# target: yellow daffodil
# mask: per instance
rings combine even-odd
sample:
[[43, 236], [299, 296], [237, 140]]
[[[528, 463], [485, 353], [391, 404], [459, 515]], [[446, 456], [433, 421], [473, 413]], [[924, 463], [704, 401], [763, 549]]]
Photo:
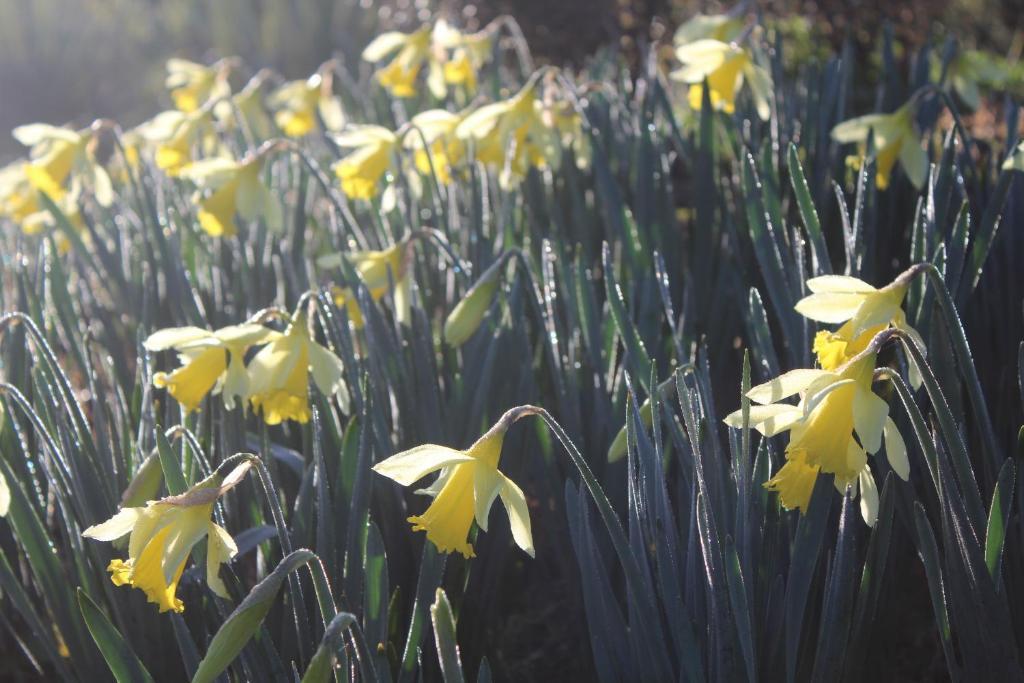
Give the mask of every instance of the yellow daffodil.
[[256, 142], [265, 141], [274, 136], [274, 125], [263, 103], [263, 87], [265, 83], [265, 72], [260, 72], [250, 80], [240, 92], [231, 98], [232, 107], [219, 107], [214, 109], [215, 114], [222, 125], [229, 130], [235, 129], [239, 123], [236, 119], [240, 116]]
[[203, 153], [209, 155], [215, 154], [221, 144], [214, 133], [212, 113], [207, 107], [190, 113], [186, 113], [174, 110], [163, 112], [138, 128], [144, 140], [155, 145], [154, 161], [159, 168], [171, 176], [175, 176], [193, 160], [193, 155], [197, 148]]
[[726, 43], [731, 42], [739, 36], [743, 30], [745, 22], [742, 15], [734, 16], [730, 14], [706, 15], [698, 13], [683, 24], [679, 26], [674, 35], [673, 42], [675, 46], [680, 47], [704, 39], [710, 39]]
[[268, 100], [268, 104], [274, 113], [275, 123], [286, 136], [296, 138], [302, 137], [318, 129], [318, 116], [328, 131], [339, 131], [345, 124], [345, 118], [339, 98], [332, 93], [332, 81], [329, 72], [325, 71], [313, 75], [305, 81], [292, 81], [285, 84], [272, 93]]
[[33, 186], [28, 173], [29, 162], [22, 160], [18, 160], [0, 169], [0, 215], [8, 218], [20, 225], [25, 218], [40, 211], [40, 207], [37, 196], [38, 190]]
[[200, 206], [198, 217], [201, 227], [212, 236], [235, 235], [237, 231], [236, 213], [249, 222], [263, 217], [269, 229], [276, 232], [280, 230], [283, 220], [281, 205], [275, 196], [261, 181], [262, 155], [256, 154], [239, 161], [222, 157], [190, 163], [179, 171], [179, 176], [191, 180], [208, 193], [197, 192], [193, 200]]
[[736, 97], [744, 83], [748, 84], [759, 116], [764, 121], [770, 116], [769, 97], [772, 87], [771, 79], [766, 70], [755, 63], [747, 50], [735, 44], [712, 39], [703, 39], [677, 47], [676, 56], [683, 66], [670, 74], [673, 79], [689, 84], [689, 104], [692, 109], [700, 110], [703, 100], [703, 82], [707, 81], [711, 104], [714, 109], [730, 114], [734, 112]]
[[557, 134], [544, 123], [541, 113], [542, 107], [536, 98], [536, 81], [532, 80], [518, 93], [508, 100], [486, 105], [469, 114], [456, 128], [456, 134], [460, 139], [473, 141], [476, 159], [500, 169], [499, 181], [503, 189], [508, 189], [517, 185], [525, 176], [529, 167], [545, 167], [557, 164], [558, 157], [549, 158], [550, 150], [558, 149]]
[[221, 60], [210, 66], [183, 59], [171, 58], [166, 63], [167, 76], [165, 82], [175, 106], [178, 110], [187, 113], [196, 111], [209, 101], [228, 97], [231, 92], [228, 80], [233, 60]]
[[101, 541], [111, 542], [130, 534], [128, 545], [128, 559], [112, 559], [108, 568], [113, 583], [118, 586], [128, 585], [143, 591], [149, 602], [155, 603], [161, 612], [171, 611], [184, 612], [184, 604], [176, 595], [177, 587], [192, 549], [202, 538], [207, 537], [206, 567], [208, 585], [214, 593], [223, 598], [230, 597], [219, 575], [220, 565], [229, 562], [237, 553], [235, 542], [227, 531], [211, 520], [213, 507], [218, 498], [241, 481], [249, 466], [246, 462], [224, 477], [216, 473], [179, 495], [148, 502], [144, 507], [124, 507], [109, 520], [84, 530], [83, 536]]
[[491, 54], [493, 43], [493, 32], [488, 30], [467, 34], [456, 29], [443, 20], [438, 20], [432, 33], [432, 39], [435, 53], [442, 51], [451, 51], [451, 55], [444, 61], [442, 69], [444, 84], [463, 87], [470, 94], [476, 90], [479, 70]]
[[[866, 455], [876, 453], [884, 441], [889, 462], [895, 472], [905, 480], [910, 476], [905, 444], [888, 412], [888, 404], [871, 391], [876, 352], [869, 348], [833, 372], [811, 369], [793, 370], [750, 390], [747, 395], [756, 405], [750, 407], [749, 424], [765, 436], [773, 436], [788, 430], [791, 437], [786, 449], [786, 463], [765, 486], [778, 493], [785, 508], [806, 511], [817, 474], [821, 472], [833, 474], [835, 487], [842, 493], [849, 486], [860, 489], [862, 515], [869, 525], [874, 523], [877, 513], [877, 490]], [[726, 425], [742, 427], [742, 411], [736, 411], [725, 418]], [[801, 394], [798, 406], [780, 401], [795, 394]]]
[[14, 128], [13, 135], [18, 141], [30, 148], [30, 162], [26, 169], [30, 181], [34, 187], [58, 202], [70, 185], [76, 185], [91, 189], [98, 203], [104, 206], [111, 206], [114, 198], [112, 183], [106, 169], [96, 160], [92, 150], [96, 139], [91, 130], [78, 131], [46, 124], [31, 124]]
[[341, 188], [345, 195], [353, 199], [369, 200], [378, 195], [382, 189], [382, 180], [388, 170], [393, 168], [399, 141], [397, 136], [386, 128], [374, 125], [354, 126], [335, 137], [335, 142], [341, 147], [355, 147], [353, 151], [334, 164], [333, 169], [340, 182]]
[[533, 558], [534, 552], [528, 506], [522, 490], [498, 469], [504, 436], [512, 420], [507, 418], [511, 411], [490, 430], [465, 451], [432, 444], [422, 445], [395, 455], [375, 465], [373, 470], [407, 487], [431, 473], [440, 471], [440, 476], [431, 486], [421, 492], [433, 497], [433, 501], [424, 514], [408, 517], [414, 531], [425, 530], [428, 539], [442, 552], [449, 553], [457, 551], [468, 559], [476, 554], [468, 538], [474, 519], [482, 531], [487, 531], [489, 512], [494, 501], [499, 495], [508, 514], [513, 538], [516, 544]]
[[[403, 324], [408, 324], [411, 319], [410, 307], [411, 287], [411, 279], [408, 275], [407, 250], [408, 240], [403, 240], [388, 249], [352, 252], [322, 257], [317, 263], [323, 268], [338, 267], [341, 258], [346, 259], [354, 268], [367, 287], [372, 298], [377, 301], [390, 291], [391, 283], [394, 282], [395, 309], [397, 319]], [[345, 307], [351, 324], [356, 329], [363, 329], [364, 319], [354, 291], [351, 287], [334, 287], [333, 294], [335, 304], [340, 307]]]
[[212, 331], [194, 327], [170, 328], [158, 331], [148, 337], [144, 343], [145, 348], [152, 352], [173, 348], [179, 353], [180, 367], [171, 373], [157, 372], [153, 378], [154, 385], [165, 389], [190, 412], [196, 410], [208, 393], [221, 394], [228, 409], [234, 408], [236, 397], [244, 400], [248, 397], [250, 384], [244, 361], [245, 354], [250, 347], [276, 340], [280, 334], [261, 325], [253, 324], [241, 324]]
[[[804, 316], [816, 321], [833, 324], [843, 323], [836, 332], [819, 331], [814, 340], [813, 349], [822, 368], [830, 371], [835, 370], [863, 351], [877, 333], [891, 325], [904, 331], [912, 337], [923, 352], [926, 347], [918, 332], [907, 322], [902, 304], [909, 286], [911, 270], [880, 290], [861, 280], [850, 276], [828, 275], [809, 279], [806, 284], [812, 293], [798, 302], [794, 308]], [[915, 365], [911, 365], [911, 380], [914, 386], [920, 386], [920, 376]]]
[[305, 424], [310, 418], [308, 388], [310, 375], [320, 391], [327, 397], [337, 393], [344, 410], [347, 410], [348, 395], [344, 380], [342, 362], [334, 353], [313, 340], [307, 327], [307, 317], [303, 312], [294, 316], [285, 333], [277, 336], [254, 356], [249, 364], [249, 399], [255, 411], [260, 413], [267, 424], [274, 425], [289, 419]]
[[453, 169], [463, 161], [465, 154], [465, 143], [456, 136], [455, 132], [463, 117], [458, 114], [438, 109], [421, 112], [410, 120], [411, 128], [403, 137], [403, 146], [413, 151], [413, 160], [418, 171], [425, 175], [430, 175], [432, 171], [436, 174], [438, 182], [446, 185], [452, 182]]
[[863, 150], [870, 133], [873, 139], [876, 161], [876, 185], [880, 190], [888, 187], [897, 158], [911, 181], [918, 190], [923, 186], [927, 175], [928, 161], [927, 153], [922, 149], [914, 118], [916, 107], [916, 97], [898, 110], [890, 114], [871, 114], [855, 118], [839, 124], [832, 130], [831, 137], [838, 143], [858, 143]]
[[362, 52], [362, 60], [373, 63], [378, 63], [393, 55], [389, 62], [375, 71], [375, 77], [383, 88], [394, 97], [407, 98], [415, 96], [417, 78], [424, 64], [428, 64], [428, 88], [437, 98], [443, 98], [446, 93], [442, 61], [438, 57], [438, 53], [432, 49], [430, 26], [425, 25], [418, 30], [408, 34], [396, 31], [386, 32], [376, 37]]

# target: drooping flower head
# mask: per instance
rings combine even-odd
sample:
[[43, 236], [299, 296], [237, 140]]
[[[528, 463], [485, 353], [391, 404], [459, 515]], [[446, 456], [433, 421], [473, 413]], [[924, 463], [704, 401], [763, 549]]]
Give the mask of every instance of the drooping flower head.
[[162, 112], [138, 128], [143, 139], [155, 146], [154, 160], [157, 166], [170, 176], [176, 176], [180, 170], [191, 162], [196, 151], [210, 156], [217, 154], [221, 144], [215, 133], [212, 114], [209, 107], [205, 107], [189, 113], [173, 110]]
[[456, 130], [464, 115], [438, 109], [421, 112], [410, 120], [410, 128], [402, 138], [403, 146], [413, 152], [413, 160], [417, 170], [428, 177], [433, 170], [439, 183], [446, 185], [452, 183], [454, 170], [465, 158], [465, 142], [456, 136]]
[[344, 381], [342, 362], [335, 354], [311, 338], [306, 313], [298, 312], [293, 316], [287, 329], [259, 351], [249, 363], [249, 400], [254, 410], [261, 415], [267, 424], [274, 425], [290, 419], [303, 424], [310, 419], [309, 382], [311, 378], [325, 396], [337, 395], [343, 407], [347, 411], [348, 393]]
[[103, 206], [110, 206], [114, 198], [112, 183], [106, 170], [97, 160], [94, 154], [96, 135], [89, 129], [79, 131], [45, 124], [28, 124], [14, 129], [13, 135], [21, 143], [30, 148], [30, 163], [24, 168], [31, 185], [54, 201], [59, 202], [68, 191], [78, 195], [85, 188], [91, 189], [98, 203]]
[[560, 158], [559, 133], [544, 122], [543, 105], [538, 99], [537, 92], [539, 79], [536, 74], [518, 93], [506, 100], [486, 105], [468, 114], [456, 129], [456, 135], [463, 140], [471, 141], [476, 159], [500, 170], [499, 180], [502, 187], [508, 189], [518, 185], [531, 167], [542, 168], [557, 165]]
[[[849, 485], [856, 495], [859, 484], [862, 516], [869, 525], [874, 523], [877, 513], [877, 489], [867, 459], [881, 448], [884, 439], [889, 463], [901, 478], [907, 479], [909, 475], [905, 444], [888, 412], [888, 404], [871, 390], [876, 354], [875, 347], [870, 347], [833, 372], [811, 369], [793, 370], [750, 390], [746, 396], [758, 405], [750, 407], [749, 424], [767, 437], [789, 431], [790, 439], [786, 449], [786, 463], [765, 486], [778, 493], [785, 508], [806, 511], [818, 472], [832, 474], [837, 491], [844, 492]], [[736, 411], [725, 418], [726, 425], [742, 427], [742, 411]], [[801, 401], [795, 406], [782, 400], [799, 393]]]
[[271, 94], [268, 104], [274, 112], [274, 119], [276, 124], [286, 136], [294, 138], [302, 137], [318, 129], [318, 115], [327, 131], [339, 131], [345, 124], [345, 118], [340, 99], [333, 94], [331, 73], [328, 62], [306, 80], [292, 81], [283, 85]]
[[870, 134], [873, 140], [876, 162], [876, 184], [879, 189], [887, 189], [897, 158], [914, 186], [919, 189], [923, 186], [927, 175], [928, 161], [927, 153], [922, 149], [914, 118], [916, 110], [917, 97], [913, 98], [891, 114], [868, 114], [838, 124], [832, 131], [831, 136], [837, 143], [858, 143], [863, 152]]
[[702, 39], [676, 48], [676, 57], [683, 65], [671, 74], [671, 78], [690, 84], [688, 95], [690, 107], [695, 110], [700, 110], [703, 100], [703, 82], [707, 81], [711, 105], [714, 109], [730, 114], [734, 112], [736, 98], [744, 83], [748, 84], [760, 118], [766, 121], [770, 114], [768, 99], [772, 86], [770, 77], [765, 69], [757, 65], [747, 49], [736, 44], [712, 39]]
[[[796, 311], [815, 321], [834, 324], [843, 323], [835, 332], [819, 331], [814, 340], [813, 349], [822, 368], [830, 371], [835, 370], [863, 351], [877, 333], [891, 325], [908, 333], [923, 351], [925, 346], [919, 334], [907, 321], [902, 305], [915, 269], [910, 269], [887, 286], [878, 289], [860, 279], [848, 276], [830, 275], [815, 277], [806, 282], [812, 293], [798, 302], [795, 307]], [[919, 376], [915, 366], [911, 366], [911, 380], [915, 386], [919, 385]]]
[[241, 481], [250, 466], [249, 462], [243, 462], [225, 476], [217, 472], [180, 495], [149, 502], [144, 507], [124, 507], [108, 520], [85, 530], [83, 536], [108, 543], [129, 534], [128, 559], [112, 559], [108, 568], [113, 583], [118, 586], [126, 585], [143, 590], [149, 601], [157, 605], [160, 611], [184, 612], [184, 604], [175, 594], [192, 548], [206, 536], [207, 540], [206, 564], [208, 585], [214, 593], [223, 598], [229, 598], [225, 585], [219, 576], [220, 565], [228, 562], [238, 551], [231, 534], [211, 520], [213, 507], [218, 498]]
[[249, 394], [249, 379], [244, 362], [245, 353], [252, 346], [269, 342], [279, 337], [279, 333], [257, 324], [242, 324], [211, 331], [196, 327], [167, 328], [150, 335], [143, 344], [148, 351], [158, 351], [172, 348], [178, 351], [181, 366], [170, 373], [157, 372], [153, 378], [154, 385], [165, 389], [190, 412], [196, 410], [209, 392], [222, 395], [226, 408], [234, 408], [236, 398], [246, 399]]
[[744, 28], [745, 20], [742, 13], [732, 12], [728, 14], [708, 15], [699, 13], [678, 27], [673, 37], [673, 42], [676, 47], [681, 47], [699, 40], [710, 39], [726, 43], [731, 42], [740, 36]]
[[178, 175], [196, 183], [200, 189], [192, 199], [199, 207], [198, 217], [201, 227], [210, 235], [216, 237], [237, 234], [236, 214], [249, 222], [263, 217], [269, 229], [276, 232], [281, 228], [283, 220], [281, 205], [276, 196], [261, 181], [264, 153], [253, 153], [238, 161], [228, 157], [219, 157], [191, 163], [181, 169]]
[[356, 148], [334, 165], [333, 169], [340, 182], [341, 188], [345, 195], [353, 199], [370, 200], [381, 192], [385, 175], [389, 170], [394, 171], [396, 162], [395, 155], [399, 141], [395, 133], [383, 127], [375, 125], [361, 125], [352, 127], [334, 138], [339, 147]]
[[180, 111], [188, 113], [198, 110], [209, 101], [228, 97], [231, 93], [228, 77], [236, 59], [223, 59], [209, 66], [183, 59], [173, 58], [166, 62], [167, 75], [165, 81], [165, 86], [169, 91], [175, 107]]
[[[410, 310], [411, 302], [411, 279], [408, 272], [408, 265], [410, 240], [407, 238], [384, 250], [359, 251], [330, 255], [321, 258], [318, 262], [321, 267], [338, 267], [342, 258], [350, 263], [366, 286], [373, 300], [378, 301], [390, 291], [392, 282], [394, 286], [395, 310], [397, 319], [404, 324], [408, 324], [411, 318]], [[364, 319], [354, 291], [351, 287], [335, 287], [332, 291], [335, 303], [338, 307], [345, 307], [351, 324], [356, 329], [363, 329]]]
[[372, 63], [378, 63], [394, 55], [389, 61], [375, 72], [375, 77], [382, 87], [394, 97], [407, 98], [415, 96], [417, 78], [424, 64], [428, 65], [428, 86], [435, 97], [444, 97], [445, 91], [442, 59], [432, 50], [430, 25], [425, 25], [410, 34], [391, 30], [376, 37], [362, 52], [362, 59]]
[[466, 450], [462, 451], [443, 446], [427, 444], [397, 454], [375, 465], [374, 470], [404, 486], [410, 486], [430, 473], [440, 471], [440, 476], [431, 486], [419, 492], [433, 497], [433, 501], [423, 514], [408, 517], [414, 531], [425, 531], [428, 539], [443, 553], [459, 552], [468, 559], [476, 554], [468, 538], [474, 519], [482, 531], [487, 532], [489, 512], [494, 500], [500, 496], [509, 517], [513, 539], [517, 545], [532, 557], [534, 552], [528, 506], [522, 490], [498, 469], [504, 436], [509, 427], [519, 416], [514, 409], [505, 414], [497, 424]]

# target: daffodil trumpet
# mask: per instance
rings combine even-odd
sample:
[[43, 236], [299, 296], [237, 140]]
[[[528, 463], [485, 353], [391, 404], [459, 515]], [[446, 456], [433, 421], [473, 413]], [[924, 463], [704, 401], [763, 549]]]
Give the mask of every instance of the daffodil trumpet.
[[440, 475], [429, 487], [416, 492], [432, 497], [433, 501], [424, 513], [408, 517], [414, 531], [425, 531], [428, 540], [444, 553], [459, 552], [467, 559], [476, 556], [469, 537], [474, 521], [481, 531], [487, 532], [489, 512], [494, 502], [499, 496], [508, 514], [513, 539], [518, 546], [533, 558], [535, 553], [526, 496], [518, 486], [498, 469], [504, 437], [510, 426], [523, 417], [542, 414], [540, 410], [532, 406], [521, 406], [507, 411], [494, 426], [466, 450], [457, 450], [444, 446], [426, 444], [404, 451], [376, 464], [372, 469], [404, 486], [410, 486], [427, 475], [439, 471]]
[[112, 582], [118, 586], [126, 585], [142, 590], [149, 601], [157, 605], [160, 611], [184, 612], [184, 603], [177, 596], [177, 588], [193, 547], [205, 537], [207, 541], [206, 564], [207, 584], [215, 594], [225, 599], [229, 597], [226, 587], [219, 576], [220, 566], [230, 561], [237, 553], [237, 546], [228, 532], [212, 520], [214, 505], [220, 497], [240, 483], [251, 466], [255, 456], [247, 455], [227, 459], [213, 474], [181, 494], [150, 501], [139, 507], [124, 507], [105, 522], [91, 526], [82, 533], [84, 537], [109, 543], [129, 535], [127, 559], [113, 559], [108, 566]]

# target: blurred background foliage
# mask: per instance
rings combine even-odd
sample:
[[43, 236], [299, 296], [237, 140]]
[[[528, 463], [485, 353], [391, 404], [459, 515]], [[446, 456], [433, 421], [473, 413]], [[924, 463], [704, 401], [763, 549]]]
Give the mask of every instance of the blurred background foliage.
[[[638, 54], [643, 44], [669, 35], [674, 27], [698, 11], [711, 13], [722, 10], [722, 3], [667, 0], [497, 0], [475, 3], [459, 0], [398, 0], [386, 2], [363, 0], [0, 0], [0, 131], [33, 121], [84, 126], [97, 117], [115, 117], [125, 126], [137, 124], [168, 101], [163, 86], [164, 63], [171, 55], [209, 62], [221, 56], [238, 55], [248, 64], [267, 65], [289, 78], [305, 77], [331, 52], [340, 52], [350, 70], [360, 69], [358, 54], [382, 25], [410, 27], [428, 19], [436, 11], [471, 30], [502, 14], [515, 15], [538, 62], [577, 64], [603, 47], [616, 44], [627, 54]], [[1024, 9], [1024, 0], [770, 0], [756, 3], [766, 16], [774, 17], [791, 50], [828, 53], [849, 38], [861, 63], [869, 63], [884, 26], [891, 23], [899, 46], [914, 47], [953, 28], [968, 47], [981, 47], [998, 53], [1015, 55], [1021, 51], [1022, 35], [1013, 32]], [[0, 160], [8, 160], [19, 152], [19, 145], [9, 136], [0, 137]]]

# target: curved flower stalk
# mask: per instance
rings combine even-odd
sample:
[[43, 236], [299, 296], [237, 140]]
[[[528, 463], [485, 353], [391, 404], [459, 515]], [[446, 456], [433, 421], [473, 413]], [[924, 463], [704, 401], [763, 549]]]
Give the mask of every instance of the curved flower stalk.
[[317, 72], [305, 80], [297, 80], [286, 83], [273, 92], [268, 99], [268, 105], [274, 113], [274, 122], [286, 136], [294, 138], [304, 137], [318, 128], [318, 115], [327, 131], [340, 131], [345, 126], [345, 117], [340, 98], [333, 94], [333, 62], [327, 62], [319, 68]]
[[771, 78], [766, 70], [755, 63], [749, 50], [736, 44], [713, 39], [704, 39], [676, 47], [676, 57], [683, 65], [671, 74], [671, 78], [689, 85], [688, 98], [691, 109], [700, 110], [703, 100], [703, 82], [707, 81], [711, 106], [730, 115], [735, 111], [735, 101], [738, 93], [745, 83], [749, 86], [759, 117], [766, 121], [770, 115], [769, 94], [772, 89]]
[[264, 160], [270, 147], [265, 147], [237, 161], [228, 157], [213, 158], [190, 163], [181, 169], [178, 175], [194, 182], [199, 188], [192, 201], [199, 206], [198, 218], [201, 226], [208, 234], [215, 237], [236, 235], [238, 231], [235, 215], [240, 215], [245, 221], [253, 221], [263, 217], [270, 231], [279, 232], [283, 224], [283, 210], [276, 196], [261, 181]]
[[164, 388], [190, 412], [196, 410], [209, 392], [222, 395], [226, 408], [233, 409], [237, 397], [244, 401], [249, 395], [249, 379], [244, 362], [245, 353], [253, 346], [276, 340], [281, 334], [261, 325], [247, 323], [210, 331], [195, 327], [168, 328], [154, 333], [145, 340], [144, 347], [151, 352], [172, 349], [178, 351], [180, 367], [170, 373], [157, 372], [152, 380], [156, 387]]
[[[916, 266], [907, 270], [888, 285], [879, 289], [857, 278], [837, 275], [825, 275], [808, 280], [807, 285], [812, 293], [798, 302], [795, 307], [796, 311], [815, 321], [834, 324], [843, 323], [836, 332], [820, 331], [815, 336], [813, 349], [822, 368], [829, 371], [835, 370], [863, 351], [877, 334], [891, 325], [904, 331], [914, 338], [920, 348], [924, 349], [925, 345], [920, 335], [907, 321], [902, 305], [911, 280], [922, 270]], [[920, 386], [920, 374], [913, 364], [910, 378], [914, 387]]]
[[[786, 449], [786, 463], [764, 487], [778, 492], [784, 508], [806, 511], [818, 473], [833, 474], [835, 486], [841, 493], [851, 486], [855, 495], [860, 491], [862, 516], [867, 524], [873, 525], [877, 515], [878, 497], [877, 488], [866, 456], [879, 451], [884, 439], [888, 460], [894, 471], [905, 480], [910, 476], [905, 444], [896, 426], [888, 414], [888, 404], [871, 390], [878, 344], [875, 340], [867, 349], [834, 371], [803, 369], [790, 371], [747, 392], [747, 397], [758, 405], [750, 407], [748, 424], [767, 437], [789, 431], [790, 439]], [[744, 426], [741, 409], [725, 417], [725, 423], [736, 428]], [[796, 406], [781, 401], [796, 394], [801, 396]]]
[[535, 413], [530, 406], [510, 409], [492, 428], [467, 449], [462, 451], [439, 445], [425, 444], [397, 454], [375, 465], [374, 470], [404, 486], [409, 486], [431, 473], [440, 471], [440, 476], [428, 487], [417, 492], [433, 497], [433, 502], [422, 515], [408, 517], [414, 531], [425, 531], [428, 539], [443, 553], [459, 552], [466, 558], [475, 557], [475, 552], [468, 538], [474, 519], [482, 531], [487, 532], [489, 512], [495, 499], [500, 497], [508, 514], [514, 542], [532, 558], [535, 554], [526, 498], [521, 489], [510, 479], [498, 470], [504, 436], [510, 426], [520, 418]]
[[831, 138], [839, 143], [858, 143], [863, 156], [869, 135], [873, 138], [877, 166], [876, 184], [879, 189], [886, 189], [890, 183], [892, 171], [898, 158], [911, 183], [918, 189], [923, 187], [927, 175], [928, 155], [921, 146], [920, 137], [914, 118], [919, 97], [915, 95], [905, 104], [891, 114], [868, 114], [840, 123], [832, 130]]
[[561, 149], [557, 131], [545, 123], [542, 103], [538, 101], [537, 87], [542, 72], [537, 72], [517, 94], [506, 100], [486, 105], [468, 114], [455, 130], [458, 138], [472, 142], [476, 159], [500, 170], [499, 181], [502, 189], [511, 189], [520, 183], [530, 168], [558, 167]]
[[175, 107], [180, 111], [187, 113], [197, 111], [211, 100], [219, 100], [230, 96], [231, 91], [228, 79], [232, 69], [239, 63], [236, 58], [221, 59], [209, 66], [183, 59], [174, 58], [167, 60], [165, 86], [168, 90]]
[[211, 520], [214, 505], [221, 496], [241, 482], [251, 465], [247, 459], [236, 466], [226, 476], [221, 473], [232, 460], [228, 460], [215, 473], [181, 494], [149, 502], [143, 507], [124, 507], [108, 520], [85, 530], [82, 536], [101, 541], [112, 542], [129, 534], [128, 559], [113, 559], [108, 566], [112, 582], [118, 586], [127, 585], [142, 590], [149, 601], [157, 605], [160, 611], [184, 612], [184, 604], [176, 595], [177, 587], [192, 549], [202, 538], [207, 538], [206, 568], [208, 585], [214, 593], [225, 599], [229, 597], [225, 585], [218, 575], [221, 564], [229, 562], [238, 552], [231, 534]]
[[309, 382], [311, 378], [321, 392], [328, 397], [337, 394], [343, 411], [348, 412], [349, 397], [343, 374], [344, 368], [341, 360], [332, 352], [315, 341], [310, 334], [307, 315], [301, 310], [308, 298], [303, 297], [285, 332], [276, 336], [253, 357], [248, 366], [249, 382], [248, 398], [255, 412], [259, 413], [267, 424], [275, 425], [289, 419], [302, 423], [308, 422], [311, 415], [309, 400]]
[[396, 152], [399, 145], [399, 137], [393, 132], [381, 126], [373, 125], [352, 126], [334, 137], [336, 144], [342, 147], [355, 149], [332, 166], [333, 170], [339, 181], [343, 193], [351, 199], [371, 200], [381, 192], [385, 176], [389, 171], [394, 174], [397, 168]]
[[113, 203], [114, 195], [112, 183], [108, 173], [95, 157], [96, 133], [92, 129], [76, 130], [37, 123], [16, 127], [13, 132], [14, 137], [22, 144], [30, 148], [30, 161], [24, 169], [32, 186], [58, 203], [68, 192], [78, 195], [82, 189], [90, 189], [101, 206], [109, 206]]
[[[356, 270], [373, 300], [378, 301], [391, 290], [392, 282], [394, 286], [394, 302], [396, 317], [400, 323], [407, 325], [411, 322], [411, 282], [410, 271], [411, 245], [415, 232], [387, 249], [349, 252], [322, 257], [317, 263], [323, 268], [338, 267], [343, 258]], [[345, 308], [351, 325], [357, 330], [363, 329], [365, 322], [353, 287], [335, 287], [331, 291], [336, 306]]]

